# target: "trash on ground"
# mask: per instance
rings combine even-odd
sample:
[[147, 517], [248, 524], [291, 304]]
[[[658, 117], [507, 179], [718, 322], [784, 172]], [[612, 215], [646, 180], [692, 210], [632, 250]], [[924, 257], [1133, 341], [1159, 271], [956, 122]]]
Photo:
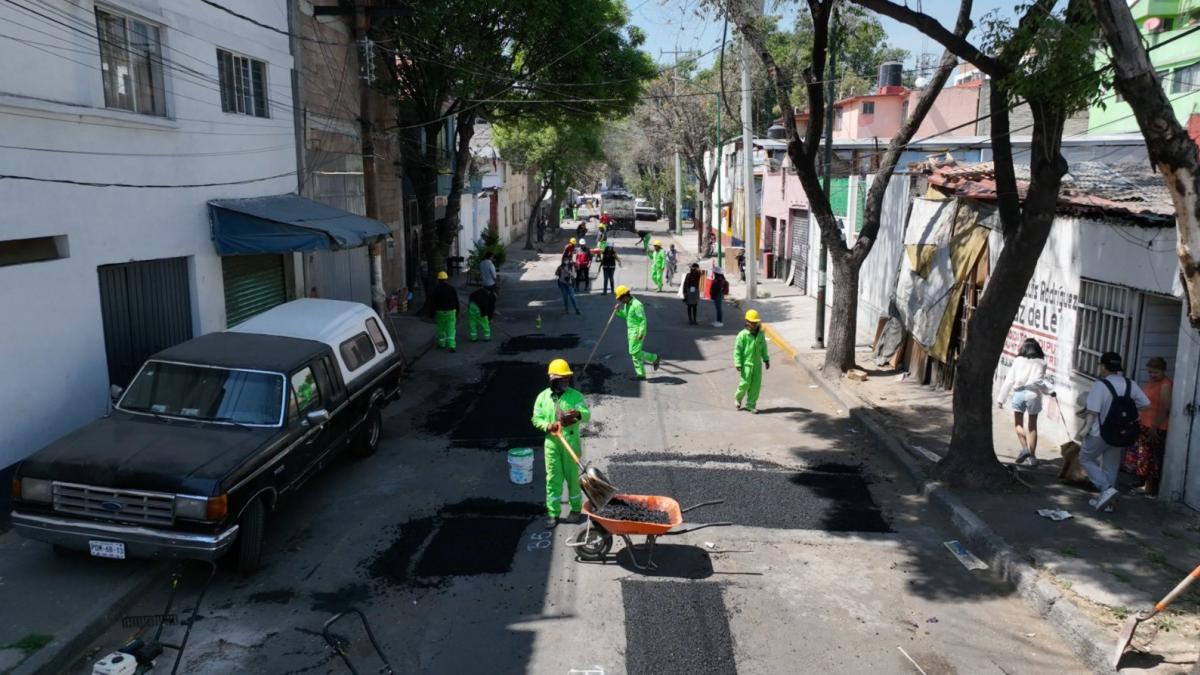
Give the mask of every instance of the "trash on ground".
[[704, 546], [709, 549], [714, 549], [716, 545], [712, 542], [704, 542]]
[[939, 619], [936, 617], [929, 617], [926, 621], [927, 624], [939, 623]]
[[1072, 518], [1072, 514], [1067, 511], [1059, 509], [1038, 509], [1037, 512], [1040, 516], [1056, 521], [1060, 521]]
[[846, 378], [851, 380], [858, 381], [866, 381], [868, 378], [868, 374], [864, 371], [860, 369], [852, 369], [846, 373]]
[[979, 570], [988, 569], [988, 565], [973, 554], [960, 542], [956, 540], [943, 542], [947, 549], [969, 570]]

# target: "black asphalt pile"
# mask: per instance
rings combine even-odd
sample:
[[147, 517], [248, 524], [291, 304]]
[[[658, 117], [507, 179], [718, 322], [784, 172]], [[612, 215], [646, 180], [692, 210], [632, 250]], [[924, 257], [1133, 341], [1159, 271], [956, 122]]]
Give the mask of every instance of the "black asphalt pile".
[[600, 363], [589, 364], [582, 376], [576, 375], [576, 385], [585, 396], [598, 395], [629, 397], [637, 397], [640, 392], [639, 383], [631, 378], [633, 371], [628, 359], [628, 355], [622, 351], [613, 356], [610, 361], [619, 359], [618, 364], [629, 365], [627, 372], [617, 372], [608, 366]]
[[568, 334], [556, 336], [541, 334], [527, 334], [513, 337], [503, 342], [500, 347], [498, 353], [504, 355], [512, 355], [535, 351], [555, 350], [560, 352], [572, 349], [579, 345], [580, 337], [575, 334]]
[[595, 511], [596, 515], [609, 519], [660, 524], [670, 523], [670, 518], [666, 512], [647, 508], [638, 504], [631, 503], [615, 498], [602, 508]]
[[509, 571], [524, 532], [531, 522], [545, 514], [545, 504], [478, 498], [445, 506], [435, 515], [411, 520], [399, 525], [393, 541], [387, 548], [360, 564], [372, 578], [385, 585], [396, 587], [439, 587], [450, 577], [505, 573]]
[[426, 415], [422, 423], [423, 430], [438, 435], [448, 435], [452, 446], [502, 450], [515, 446], [541, 444], [544, 435], [531, 424], [533, 404], [538, 394], [548, 386], [546, 363], [511, 361], [486, 363], [481, 366], [483, 374], [481, 382], [462, 384], [449, 401]]
[[664, 452], [630, 452], [613, 456], [610, 461], [625, 463], [643, 463], [684, 462], [694, 464], [708, 463], [749, 465], [756, 469], [771, 469], [786, 470], [791, 468], [775, 462], [743, 455], [708, 453], [693, 453], [683, 454]]
[[630, 675], [663, 675], [704, 673], [708, 675], [735, 675], [737, 671], [727, 611], [719, 585], [711, 583], [622, 579], [621, 584], [625, 618], [626, 646], [626, 672]]
[[710, 522], [729, 521], [739, 525], [780, 529], [803, 529], [839, 532], [890, 532], [891, 528], [871, 496], [866, 482], [859, 473], [831, 473], [684, 467], [610, 462], [608, 471], [612, 481], [626, 493], [664, 495], [676, 499], [682, 507], [723, 498], [724, 504], [707, 506], [685, 515], [685, 521]]

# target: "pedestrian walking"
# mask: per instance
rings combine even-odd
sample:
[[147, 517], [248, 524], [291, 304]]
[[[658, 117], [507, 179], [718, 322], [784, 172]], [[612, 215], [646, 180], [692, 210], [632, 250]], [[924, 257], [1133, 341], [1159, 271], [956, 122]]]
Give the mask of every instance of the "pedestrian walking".
[[647, 320], [643, 303], [634, 297], [626, 285], [617, 286], [615, 293], [617, 301], [616, 314], [625, 320], [627, 329], [627, 340], [629, 353], [633, 363], [637, 380], [645, 380], [645, 363], [651, 363], [653, 370], [657, 371], [661, 361], [659, 356], [644, 350], [644, 344], [647, 332]]
[[710, 296], [714, 305], [715, 310], [716, 320], [713, 324], [714, 327], [723, 327], [723, 299], [729, 292], [729, 287], [728, 282], [721, 269], [719, 269], [714, 261], [712, 272], [713, 277], [710, 286]]
[[551, 361], [548, 368], [549, 386], [538, 395], [533, 406], [532, 424], [545, 434], [543, 447], [546, 472], [546, 499], [547, 517], [544, 524], [547, 529], [554, 528], [559, 521], [563, 483], [567, 485], [571, 515], [563, 521], [571, 523], [582, 522], [582, 494], [579, 481], [580, 469], [559, 440], [558, 434], [562, 435], [578, 457], [583, 457], [580, 427], [590, 421], [590, 412], [581, 393], [570, 386], [573, 373], [567, 361], [562, 358]]
[[576, 234], [577, 238], [583, 239], [587, 234], [588, 227], [587, 226], [587, 221], [581, 221], [577, 227]]
[[614, 280], [615, 268], [621, 263], [615, 247], [608, 246], [602, 249], [600, 261], [601, 269], [603, 276], [603, 285], [602, 294], [607, 294], [611, 288], [615, 291], [615, 284]]
[[1051, 381], [1047, 378], [1045, 356], [1037, 340], [1027, 337], [1001, 385], [997, 405], [1002, 408], [1011, 393], [1010, 405], [1014, 415], [1014, 426], [1021, 450], [1015, 462], [1018, 466], [1027, 460], [1031, 467], [1037, 467], [1038, 416], [1042, 409], [1043, 394], [1055, 396]]
[[682, 284], [682, 289], [684, 302], [687, 308], [688, 322], [691, 325], [698, 325], [698, 306], [700, 294], [700, 286], [702, 274], [697, 263], [693, 263], [688, 273], [685, 277]]
[[1151, 496], [1158, 495], [1174, 383], [1167, 376], [1167, 363], [1162, 357], [1152, 357], [1147, 363], [1148, 382], [1141, 387], [1151, 404], [1140, 411], [1138, 441], [1125, 455], [1124, 468], [1142, 481], [1138, 489]]
[[674, 286], [673, 277], [677, 270], [677, 251], [675, 245], [671, 244], [666, 252], [666, 286]]
[[608, 235], [606, 226], [603, 224], [598, 225], [598, 247], [602, 250], [608, 247]]
[[1138, 385], [1122, 374], [1123, 367], [1121, 355], [1107, 351], [1100, 358], [1100, 379], [1093, 384], [1086, 399], [1086, 413], [1084, 422], [1076, 434], [1076, 439], [1081, 445], [1079, 460], [1089, 479], [1101, 493], [1088, 503], [1097, 510], [1109, 511], [1112, 501], [1117, 495], [1116, 484], [1124, 449], [1135, 443], [1139, 432], [1139, 410], [1150, 406], [1150, 400]]
[[579, 243], [576, 249], [575, 260], [576, 269], [575, 288], [576, 292], [580, 291], [582, 287], [585, 292], [590, 292], [591, 277], [590, 276], [590, 267], [592, 255], [591, 251], [587, 245], [586, 240], [580, 238]]
[[745, 254], [744, 250], [738, 252], [737, 258], [736, 258], [739, 270], [740, 276], [741, 281], [746, 282], [745, 263]]
[[734, 364], [739, 373], [739, 384], [735, 393], [736, 408], [740, 410], [744, 409], [752, 413], [757, 413], [757, 403], [761, 389], [763, 369], [769, 369], [770, 365], [765, 335], [762, 330], [761, 320], [758, 311], [751, 309], [745, 313], [745, 327], [736, 337], [734, 353]]
[[573, 262], [577, 240], [576, 238], [571, 238], [564, 247], [562, 254], [562, 262]]
[[661, 240], [655, 240], [653, 244], [654, 250], [648, 254], [651, 261], [651, 278], [655, 286], [657, 292], [663, 292], [664, 275], [666, 264], [666, 256], [661, 246]]
[[498, 282], [498, 273], [494, 261], [494, 252], [490, 250], [486, 250], [479, 264], [480, 281], [482, 287], [494, 290]]
[[456, 328], [457, 316], [460, 303], [456, 289], [448, 281], [448, 274], [444, 271], [438, 271], [437, 276], [437, 283], [433, 290], [432, 297], [435, 314], [437, 344], [439, 348], [445, 348], [452, 352], [456, 352]]
[[481, 335], [484, 341], [491, 341], [491, 328], [490, 324], [493, 316], [497, 297], [494, 287], [481, 287], [473, 292], [468, 299], [468, 316], [469, 338], [471, 342], [477, 341], [477, 335]]
[[556, 270], [556, 276], [557, 282], [563, 301], [564, 309], [563, 313], [567, 314], [569, 310], [568, 304], [573, 307], [577, 315], [581, 314], [576, 301], [574, 288], [575, 282], [575, 267], [574, 262], [564, 258]]

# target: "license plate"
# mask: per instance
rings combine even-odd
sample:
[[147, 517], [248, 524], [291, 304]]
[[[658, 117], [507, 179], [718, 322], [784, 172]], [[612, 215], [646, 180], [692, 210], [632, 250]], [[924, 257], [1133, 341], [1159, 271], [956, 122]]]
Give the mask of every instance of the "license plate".
[[121, 542], [114, 542], [90, 540], [89, 542], [90, 554], [95, 557], [115, 559], [125, 559], [125, 544]]

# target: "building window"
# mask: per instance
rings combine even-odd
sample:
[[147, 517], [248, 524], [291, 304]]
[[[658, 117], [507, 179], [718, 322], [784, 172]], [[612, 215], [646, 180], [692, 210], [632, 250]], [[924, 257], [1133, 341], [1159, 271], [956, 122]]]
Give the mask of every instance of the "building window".
[[149, 115], [165, 116], [166, 112], [159, 28], [137, 19], [97, 8], [96, 16], [104, 94], [106, 107], [122, 109]]
[[1171, 93], [1182, 93], [1200, 90], [1200, 62], [1186, 66], [1175, 69], [1171, 88]]
[[868, 102], [863, 102], [861, 110], [863, 115], [873, 115], [875, 111], [875, 103], [872, 101], [866, 101]]
[[266, 66], [265, 62], [234, 54], [218, 48], [217, 53], [222, 111], [226, 112], [242, 114], [265, 118], [269, 116], [267, 99]]
[[0, 240], [0, 267], [30, 263], [54, 260], [68, 257], [67, 235], [7, 240]]
[[1113, 352], [1126, 355], [1136, 298], [1133, 289], [1081, 278], [1078, 304], [1073, 368], [1077, 373], [1094, 379], [1099, 373], [1099, 359], [1104, 352]]

